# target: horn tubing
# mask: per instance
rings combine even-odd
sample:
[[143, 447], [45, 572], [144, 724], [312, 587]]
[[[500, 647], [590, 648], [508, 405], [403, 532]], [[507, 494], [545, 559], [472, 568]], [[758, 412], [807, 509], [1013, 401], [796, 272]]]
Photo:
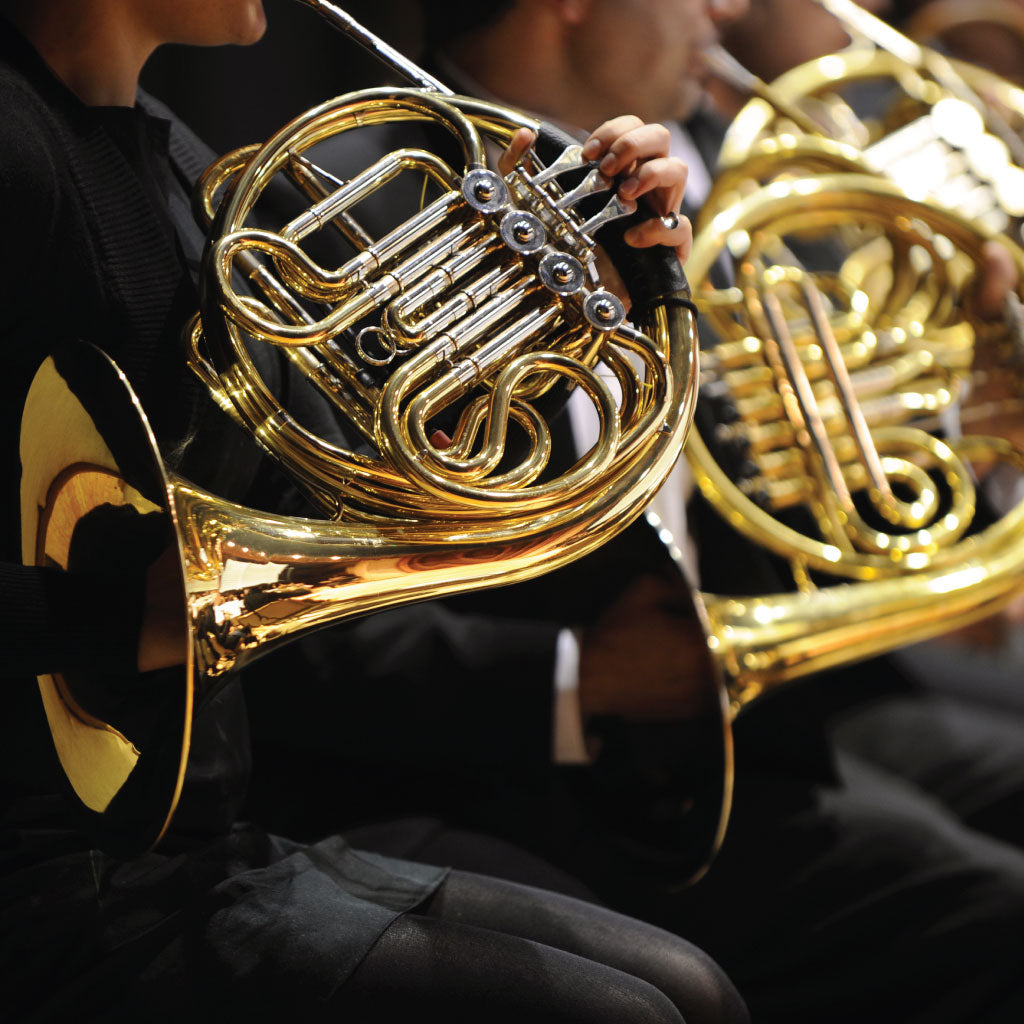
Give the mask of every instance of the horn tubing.
[[815, 0], [846, 27], [858, 33], [880, 48], [913, 67], [925, 70], [945, 89], [957, 98], [969, 104], [983, 117], [986, 123], [1007, 146], [1017, 166], [1024, 166], [1024, 141], [1013, 130], [997, 109], [986, 103], [943, 55], [936, 51], [918, 44], [852, 0]]

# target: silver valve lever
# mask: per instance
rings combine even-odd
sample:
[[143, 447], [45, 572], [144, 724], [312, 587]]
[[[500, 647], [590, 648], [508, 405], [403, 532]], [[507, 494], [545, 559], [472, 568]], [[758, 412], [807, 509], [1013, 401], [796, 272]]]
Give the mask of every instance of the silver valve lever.
[[557, 207], [564, 210], [570, 208], [586, 197], [609, 190], [614, 184], [613, 180], [604, 175], [595, 167], [576, 188], [564, 194], [556, 203]]
[[582, 144], [573, 144], [566, 147], [558, 157], [549, 165], [530, 179], [534, 185], [541, 185], [556, 178], [567, 171], [582, 168], [585, 164], [582, 157]]
[[594, 232], [606, 224], [618, 219], [632, 215], [637, 209], [637, 204], [635, 200], [622, 198], [616, 193], [601, 210], [582, 225], [581, 230], [583, 234], [592, 236]]

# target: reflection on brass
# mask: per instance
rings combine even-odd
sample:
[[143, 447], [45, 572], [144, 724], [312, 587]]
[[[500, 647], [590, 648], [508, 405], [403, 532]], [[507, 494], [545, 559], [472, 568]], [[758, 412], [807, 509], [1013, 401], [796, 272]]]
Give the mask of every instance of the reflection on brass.
[[[986, 241], [997, 236], [976, 223], [933, 204], [913, 202], [895, 185], [875, 175], [840, 173], [777, 180], [712, 216], [697, 234], [688, 268], [698, 303], [719, 343], [702, 354], [702, 388], [734, 410], [711, 439], [692, 434], [685, 449], [702, 492], [730, 524], [792, 566], [794, 592], [754, 597], [700, 594], [707, 615], [709, 646], [725, 676], [734, 714], [766, 690], [802, 675], [925, 639], [985, 617], [1003, 607], [1024, 589], [1024, 501], [990, 524], [977, 513], [977, 484], [990, 473], [1024, 473], [1020, 428], [1001, 437], [985, 435], [995, 410], [1021, 418], [1021, 340], [1001, 326], [982, 322], [971, 298]], [[733, 480], [711, 453], [725, 449], [738, 453], [744, 470]], [[735, 277], [730, 287], [714, 288], [708, 276], [725, 255]], [[1003, 239], [1023, 278], [1024, 251]]]
[[[191, 364], [220, 406], [282, 464], [325, 518], [291, 518], [234, 505], [159, 466], [154, 471], [180, 547], [191, 653], [180, 705], [163, 716], [177, 739], [137, 744], [144, 765], [149, 751], [167, 749], [177, 759], [166, 771], [116, 766], [103, 750], [91, 750], [86, 771], [105, 779], [93, 832], [115, 831], [120, 853], [154, 844], [171, 820], [187, 760], [193, 701], [198, 709], [241, 665], [312, 629], [397, 604], [528, 579], [591, 552], [637, 517], [673, 467], [692, 419], [697, 377], [695, 324], [674, 255], [667, 252], [647, 277], [645, 303], [630, 313], [602, 286], [593, 231], [636, 207], [616, 198], [614, 184], [583, 162], [576, 143], [543, 160], [532, 147], [504, 178], [486, 166], [485, 145], [504, 147], [519, 127], [538, 128], [537, 122], [509, 108], [452, 95], [352, 24], [340, 10], [318, 0], [311, 4], [427, 89], [377, 88], [338, 97], [298, 117], [267, 142], [226, 156], [204, 175], [194, 204], [202, 221], [213, 224], [203, 268], [203, 307], [186, 332]], [[397, 149], [347, 178], [317, 163], [317, 146], [348, 130], [401, 123], [428, 123], [448, 136], [460, 160], [454, 165], [420, 148]], [[329, 400], [353, 443], [346, 449], [310, 432], [257, 370], [257, 345], [277, 346]], [[563, 472], [548, 467], [552, 442], [544, 408], [559, 408], [571, 388], [579, 388], [596, 407], [601, 433], [591, 450]], [[431, 185], [423, 207], [375, 238], [356, 208], [404, 174]], [[44, 384], [30, 396], [25, 419], [28, 447], [44, 448], [45, 420], [58, 418]], [[29, 472], [33, 494], [82, 457], [67, 453]], [[263, 195], [274, 179], [303, 205], [278, 217]], [[76, 432], [88, 449], [110, 453], [84, 422]], [[138, 403], [122, 376], [109, 403]], [[598, 367], [612, 366], [624, 393], [616, 398]]]
[[731, 123], [718, 160], [722, 179], [709, 201], [718, 210], [735, 199], [746, 167], [756, 183], [805, 164], [812, 171], [858, 165], [891, 177], [911, 199], [932, 199], [1019, 241], [1024, 220], [1024, 89], [982, 68], [947, 57], [903, 35], [850, 0], [817, 0], [842, 22], [852, 38], [849, 48], [799, 65], [767, 85], [741, 69], [731, 73], [726, 60], [711, 62], [712, 71], [753, 97]]

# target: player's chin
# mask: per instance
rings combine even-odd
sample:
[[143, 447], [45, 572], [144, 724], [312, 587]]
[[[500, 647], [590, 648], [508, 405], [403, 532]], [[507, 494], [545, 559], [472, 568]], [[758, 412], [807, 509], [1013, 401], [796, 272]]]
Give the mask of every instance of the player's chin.
[[248, 45], [259, 41], [265, 33], [267, 28], [267, 19], [262, 0], [247, 0], [243, 10], [239, 12], [235, 29], [235, 37], [234, 42], [240, 45]]

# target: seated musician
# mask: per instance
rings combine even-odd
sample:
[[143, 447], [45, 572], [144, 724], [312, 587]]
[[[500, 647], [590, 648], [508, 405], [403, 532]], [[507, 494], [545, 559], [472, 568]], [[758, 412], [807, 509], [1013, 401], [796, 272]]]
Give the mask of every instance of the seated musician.
[[[89, 669], [123, 685], [171, 685], [153, 669], [183, 659], [178, 612], [161, 612], [156, 573], [146, 605], [141, 578], [128, 582], [116, 575], [123, 552], [115, 535], [107, 571], [72, 573], [21, 565], [18, 520], [18, 418], [34, 368], [58, 343], [75, 337], [93, 341], [119, 362], [141, 398], [169, 463], [243, 498], [255, 484], [245, 442], [187, 371], [179, 345], [181, 327], [198, 302], [192, 274], [202, 241], [188, 217], [188, 188], [211, 155], [162, 105], [138, 91], [138, 74], [155, 47], [166, 42], [205, 45], [254, 42], [265, 30], [261, 0], [4, 0], [0, 8], [0, 213], [6, 236], [0, 324], [8, 366], [4, 376], [4, 670], [8, 702], [3, 719], [0, 820], [0, 998], [6, 1020], [348, 1019], [398, 1021], [414, 1016], [477, 1021], [743, 1021], [746, 1014], [730, 983], [705, 954], [675, 936], [586, 902], [478, 875], [357, 850], [336, 834], [307, 845], [273, 835], [238, 818], [250, 767], [243, 696], [237, 684], [226, 686], [194, 721], [193, 756], [178, 814], [159, 848], [125, 862], [94, 848], [79, 829], [49, 736], [33, 674]], [[627, 162], [659, 169], [650, 189], [670, 203], [680, 190], [686, 167], [666, 157], [660, 136], [632, 122], [596, 132], [594, 148], [620, 170]], [[650, 239], [673, 240], [655, 216]], [[507, 858], [536, 861], [508, 848]]]
[[[528, 845], [587, 881], [610, 905], [697, 940], [725, 964], [758, 1021], [1011, 1021], [1024, 1007], [1016, 955], [999, 936], [1024, 916], [1024, 838], [1020, 826], [1024, 786], [1024, 730], [1014, 721], [919, 700], [890, 658], [821, 675], [756, 703], [735, 722], [737, 770], [734, 804], [724, 846], [705, 875], [689, 888], [670, 798], [663, 790], [660, 821], [631, 812], [650, 796], [649, 773], [637, 781], [621, 768], [632, 753], [649, 768], [678, 714], [693, 686], [692, 628], [676, 591], [659, 574], [645, 575], [643, 527], [635, 527], [617, 550], [634, 552], [533, 585], [417, 609], [415, 619], [381, 615], [349, 630], [313, 638], [299, 649], [315, 716], [332, 723], [330, 680], [337, 666], [355, 658], [368, 676], [359, 701], [374, 705], [374, 682], [412, 671], [409, 693], [424, 726], [403, 735], [402, 748], [417, 766], [419, 807]], [[740, 15], [745, 4], [656, 1], [638, 7], [606, 0], [511, 0], [492, 6], [433, 2], [421, 4], [433, 67], [457, 88], [517, 104], [585, 134], [625, 102], [650, 122], [667, 122], [675, 153], [687, 153], [689, 209], [698, 206], [714, 167], [701, 52], [725, 17]], [[711, 592], [744, 593], [785, 589], [772, 562], [693, 500], [685, 511], [699, 553], [701, 581]], [[319, 772], [376, 780], [372, 798], [409, 808], [409, 787], [374, 736], [330, 735], [316, 728]], [[877, 696], [887, 735], [899, 741], [903, 764], [889, 765], [837, 748], [829, 733], [838, 708], [865, 707]], [[583, 737], [554, 752], [582, 765], [551, 769], [552, 681], [567, 665], [583, 714]], [[468, 733], [487, 772], [445, 763], [444, 742]], [[256, 707], [261, 730], [287, 734], [291, 725]], [[437, 662], [417, 659], [417, 650], [441, 652]], [[1013, 283], [998, 279], [998, 258], [994, 294]], [[449, 691], [460, 691], [462, 702], [445, 703]], [[508, 699], [518, 681], [522, 700]]]

